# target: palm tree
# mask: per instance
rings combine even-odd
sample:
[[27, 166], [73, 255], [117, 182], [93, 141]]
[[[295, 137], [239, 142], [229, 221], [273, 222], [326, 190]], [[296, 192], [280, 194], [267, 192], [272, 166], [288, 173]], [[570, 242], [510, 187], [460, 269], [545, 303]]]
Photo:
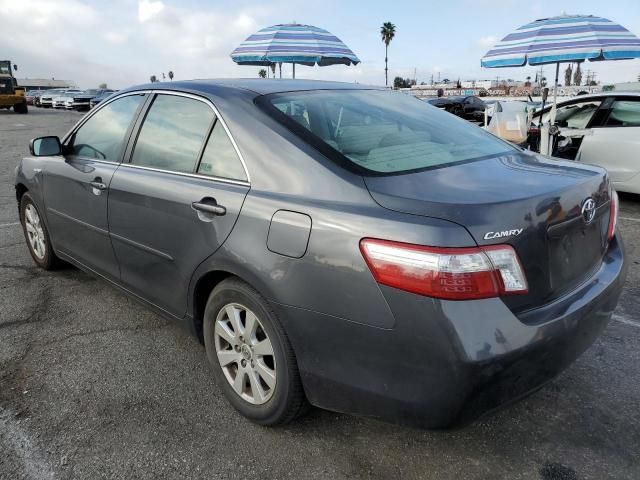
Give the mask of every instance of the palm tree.
[[382, 41], [385, 43], [385, 85], [388, 86], [388, 47], [390, 43], [394, 37], [396, 28], [394, 24], [390, 22], [385, 22], [382, 26], [380, 32]]
[[168, 74], [169, 79], [172, 81], [174, 77], [174, 75], [173, 71], [169, 71]]

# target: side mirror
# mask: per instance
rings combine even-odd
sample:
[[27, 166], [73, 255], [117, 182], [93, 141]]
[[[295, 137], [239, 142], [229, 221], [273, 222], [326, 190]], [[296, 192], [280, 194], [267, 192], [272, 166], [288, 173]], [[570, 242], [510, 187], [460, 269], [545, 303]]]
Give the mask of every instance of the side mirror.
[[31, 140], [29, 144], [29, 149], [32, 156], [56, 156], [62, 154], [62, 146], [59, 137], [55, 136], [47, 136], [43, 137], [39, 137]]

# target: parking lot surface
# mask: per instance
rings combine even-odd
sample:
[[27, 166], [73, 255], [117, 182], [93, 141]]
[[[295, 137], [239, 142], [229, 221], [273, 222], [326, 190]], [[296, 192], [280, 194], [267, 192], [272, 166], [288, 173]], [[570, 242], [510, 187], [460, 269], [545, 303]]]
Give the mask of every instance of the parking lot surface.
[[527, 399], [463, 428], [445, 431], [425, 431], [319, 410], [284, 428], [269, 429], [253, 425], [234, 412], [214, 383], [202, 346], [179, 326], [156, 315], [103, 282], [71, 267], [55, 272], [42, 271], [31, 261], [19, 223], [13, 187], [13, 170], [33, 136], [64, 134], [83, 114], [32, 108], [27, 116], [0, 110], [0, 479], [92, 478], [188, 478], [465, 479], [640, 479], [640, 197], [623, 196], [619, 224], [626, 244], [630, 271], [622, 299], [609, 326], [593, 346], [561, 376]]

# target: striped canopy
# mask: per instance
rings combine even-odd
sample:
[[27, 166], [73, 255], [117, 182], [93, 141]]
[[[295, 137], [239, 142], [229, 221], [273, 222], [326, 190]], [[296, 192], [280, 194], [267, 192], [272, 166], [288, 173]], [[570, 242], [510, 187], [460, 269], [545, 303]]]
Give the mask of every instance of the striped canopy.
[[265, 28], [250, 36], [230, 54], [233, 61], [242, 65], [270, 65], [276, 63], [296, 63], [310, 66], [317, 65], [323, 66], [337, 64], [354, 65], [360, 62], [359, 58], [338, 38], [326, 30], [311, 25], [291, 24], [281, 24]]
[[512, 67], [528, 65], [537, 65], [553, 63], [583, 61], [588, 59], [594, 61], [640, 58], [640, 39], [621, 25], [604, 18], [593, 16], [564, 16], [537, 20], [521, 27], [504, 38], [481, 59], [481, 66], [486, 67]]

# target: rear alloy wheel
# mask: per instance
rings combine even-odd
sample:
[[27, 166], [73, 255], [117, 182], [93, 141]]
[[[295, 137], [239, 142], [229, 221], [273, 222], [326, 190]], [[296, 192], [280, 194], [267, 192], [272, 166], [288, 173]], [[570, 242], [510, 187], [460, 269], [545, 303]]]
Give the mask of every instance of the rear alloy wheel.
[[276, 368], [274, 351], [271, 342], [257, 316], [246, 307], [240, 304], [228, 304], [219, 313], [215, 323], [214, 332], [216, 355], [225, 377], [234, 390], [236, 394], [251, 404], [260, 405], [266, 403], [272, 396], [276, 386]]
[[218, 384], [231, 404], [243, 415], [258, 424], [271, 426], [287, 423], [306, 411], [307, 404], [297, 367], [297, 362], [287, 336], [270, 306], [254, 288], [236, 278], [230, 278], [217, 285], [211, 293], [204, 312], [203, 334], [207, 355]]
[[20, 216], [26, 241], [31, 255], [35, 262], [41, 267], [46, 270], [54, 269], [60, 266], [61, 262], [52, 249], [47, 230], [38, 210], [30, 195], [26, 193], [21, 197], [20, 208]]

